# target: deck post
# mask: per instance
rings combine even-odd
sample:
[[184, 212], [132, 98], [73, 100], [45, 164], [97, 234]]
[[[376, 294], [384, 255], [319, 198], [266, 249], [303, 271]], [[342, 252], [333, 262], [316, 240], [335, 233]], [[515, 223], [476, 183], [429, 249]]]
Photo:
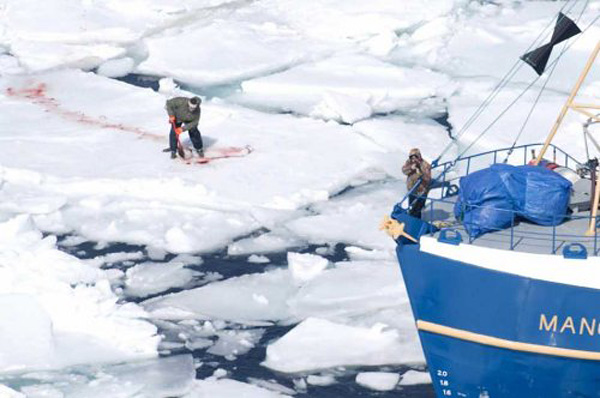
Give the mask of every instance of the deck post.
[[553, 216], [553, 224], [552, 243], [552, 254], [556, 254], [556, 224], [554, 220], [554, 214]]
[[434, 219], [434, 201], [432, 200], [430, 200], [430, 219], [429, 221], [430, 227], [429, 226], [430, 234], [432, 237], [434, 233], [433, 223]]
[[441, 198], [442, 200], [446, 197], [444, 195], [444, 191], [446, 179], [447, 166], [445, 164], [442, 176], [443, 178], [441, 192]]
[[597, 175], [596, 184], [593, 199], [593, 204], [589, 227], [585, 234], [587, 236], [595, 235], [596, 231], [597, 217], [597, 213], [600, 197], [600, 173], [596, 173]]
[[515, 214], [516, 213], [512, 212], [511, 225], [511, 229], [510, 246], [510, 250], [513, 250], [514, 248], [514, 224]]

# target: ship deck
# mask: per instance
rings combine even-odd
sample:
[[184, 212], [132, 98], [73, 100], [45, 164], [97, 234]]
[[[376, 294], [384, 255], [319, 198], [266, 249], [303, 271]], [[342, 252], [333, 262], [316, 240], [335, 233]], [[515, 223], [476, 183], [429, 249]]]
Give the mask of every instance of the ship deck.
[[457, 221], [453, 213], [455, 200], [434, 201], [430, 201], [423, 211], [422, 219], [442, 228], [433, 235], [438, 238], [443, 229], [451, 229], [459, 232], [464, 242], [479, 246], [499, 249], [519, 251], [540, 254], [547, 254], [562, 253], [563, 248], [572, 243], [582, 244], [586, 248], [588, 255], [597, 255], [600, 250], [600, 238], [597, 233], [591, 236], [584, 235], [589, 227], [590, 211], [575, 212], [561, 224], [556, 226], [541, 226], [522, 220], [516, 220], [513, 227], [487, 233], [475, 239], [471, 239], [463, 224]]
[[[427, 203], [422, 212], [422, 219], [435, 225], [442, 230], [449, 229], [459, 232], [463, 242], [485, 247], [541, 254], [552, 254], [561, 253], [569, 244], [577, 243], [584, 246], [588, 255], [597, 255], [600, 251], [600, 232], [597, 227], [596, 232], [590, 236], [585, 235], [589, 228], [591, 216], [590, 207], [590, 179], [581, 179], [575, 171], [575, 166], [579, 167], [581, 163], [557, 147], [552, 146], [552, 161], [559, 166], [558, 172], [573, 183], [573, 188], [570, 207], [571, 212], [560, 225], [552, 226], [541, 226], [515, 217], [513, 226], [500, 230], [487, 233], [475, 239], [471, 239], [465, 227], [454, 216], [454, 205], [459, 197], [448, 193], [453, 189], [458, 190], [460, 177], [510, 158], [508, 164], [519, 165], [528, 164], [530, 151], [540, 148], [541, 144], [530, 144], [510, 149], [501, 149], [470, 156], [436, 166], [433, 171], [439, 174], [435, 181], [439, 184], [430, 191]], [[439, 237], [441, 230], [433, 235]]]

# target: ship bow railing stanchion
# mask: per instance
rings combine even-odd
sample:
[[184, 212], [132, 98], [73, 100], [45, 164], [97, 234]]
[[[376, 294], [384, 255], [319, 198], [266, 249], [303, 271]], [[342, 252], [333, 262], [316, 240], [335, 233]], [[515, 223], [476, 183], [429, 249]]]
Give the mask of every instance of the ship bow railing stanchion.
[[514, 232], [515, 216], [514, 212], [512, 212], [511, 217], [511, 224], [510, 243], [510, 250], [513, 250], [514, 248]]
[[553, 223], [552, 240], [552, 254], [556, 254], [556, 225], [555, 220], [553, 215], [553, 220], [552, 225]]
[[[430, 200], [430, 215], [429, 224], [432, 224], [434, 220], [434, 201], [432, 200]], [[434, 232], [434, 227], [433, 229], [430, 225], [428, 228], [429, 230], [429, 234], [433, 236]]]

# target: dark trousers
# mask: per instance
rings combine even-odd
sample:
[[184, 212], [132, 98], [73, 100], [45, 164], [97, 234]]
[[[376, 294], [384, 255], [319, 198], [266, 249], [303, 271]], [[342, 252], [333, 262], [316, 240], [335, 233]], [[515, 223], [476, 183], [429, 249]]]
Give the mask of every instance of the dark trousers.
[[422, 210], [425, 205], [426, 199], [426, 194], [421, 195], [417, 194], [409, 194], [409, 215], [416, 218], [421, 218], [422, 214]]
[[[203, 145], [202, 138], [200, 132], [196, 126], [188, 131], [190, 139], [195, 149], [199, 150], [203, 149]], [[176, 152], [177, 148], [177, 137], [173, 126], [172, 124], [169, 136], [169, 144], [171, 152]], [[177, 127], [181, 127], [181, 123], [177, 123]]]

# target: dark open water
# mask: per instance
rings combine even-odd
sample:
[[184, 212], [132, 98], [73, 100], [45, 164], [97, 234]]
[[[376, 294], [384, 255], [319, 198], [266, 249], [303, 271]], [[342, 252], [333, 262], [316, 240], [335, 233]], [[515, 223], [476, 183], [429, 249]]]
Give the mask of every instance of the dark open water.
[[[208, 353], [206, 348], [190, 351], [186, 348], [171, 351], [169, 355], [184, 353], [190, 353], [203, 364], [197, 371], [197, 378], [201, 379], [211, 376], [217, 368], [228, 370], [228, 377], [246, 383], [250, 378], [275, 382], [290, 389], [294, 389], [294, 381], [304, 375], [289, 375], [273, 371], [260, 365], [265, 358], [266, 346], [289, 331], [293, 326], [276, 326], [262, 327], [265, 331], [257, 345], [246, 354], [238, 356], [233, 360]], [[381, 371], [403, 373], [410, 369], [404, 366], [382, 366], [380, 367], [365, 367], [337, 369], [325, 373], [336, 375], [336, 383], [328, 386], [316, 386], [308, 385], [305, 391], [298, 391], [297, 397], [328, 398], [377, 397], [382, 398], [435, 398], [431, 385], [399, 387], [390, 392], [377, 392], [362, 387], [355, 382], [356, 374], [365, 371]], [[225, 279], [250, 273], [263, 272], [265, 268], [286, 262], [287, 252], [268, 254], [271, 263], [264, 265], [247, 263], [247, 256], [227, 256], [224, 252], [202, 255], [203, 264], [190, 264], [189, 268], [204, 272], [218, 273]], [[124, 271], [135, 264], [149, 261], [156, 262], [169, 262], [174, 256], [169, 254], [162, 260], [150, 259], [144, 247], [124, 244], [111, 244], [101, 248], [94, 242], [85, 242], [75, 246], [67, 246], [61, 245], [66, 237], [60, 237], [59, 242], [60, 249], [81, 259], [89, 259], [99, 256], [114, 253], [129, 253], [142, 252], [146, 257], [135, 261], [129, 260], [110, 264], [105, 268], [116, 268]], [[345, 259], [344, 245], [337, 245], [326, 257], [332, 261], [341, 261]], [[303, 248], [297, 248], [293, 251], [308, 253], [315, 253], [316, 245]], [[206, 283], [203, 279], [199, 279], [186, 288], [192, 288]], [[121, 301], [139, 302], [139, 299], [122, 296]], [[160, 324], [157, 324], [161, 333], [168, 335], [171, 331], [162, 329]], [[175, 292], [182, 289], [172, 289], [161, 294]]]
[[[234, 361], [208, 353], [207, 348], [191, 351], [195, 359], [205, 364], [197, 370], [197, 378], [202, 379], [212, 375], [215, 369], [221, 368], [228, 371], [228, 377], [247, 383], [249, 379], [257, 379], [275, 382], [290, 389], [294, 389], [294, 381], [304, 375], [289, 375], [276, 372], [259, 365], [265, 358], [266, 346], [289, 331], [293, 326], [275, 326], [267, 327], [258, 344], [246, 354], [238, 356]], [[336, 373], [336, 383], [329, 386], [316, 386], [308, 385], [305, 391], [299, 391], [296, 396], [300, 397], [304, 396], [314, 398], [339, 398], [368, 397], [391, 398], [435, 398], [432, 385], [399, 387], [390, 392], [378, 392], [366, 389], [355, 382], [356, 374], [366, 371], [381, 371], [403, 373], [410, 369], [404, 366], [384, 366], [337, 369], [327, 374]], [[269, 254], [270, 263], [265, 265], [247, 263], [247, 256], [227, 256], [225, 252], [202, 255], [202, 264], [188, 266], [202, 272], [216, 272], [225, 279], [250, 273], [263, 272], [266, 267], [271, 267], [275, 264], [286, 264], [287, 252]], [[132, 252], [146, 252], [144, 247], [121, 244], [115, 244], [99, 249], [95, 243], [87, 242], [76, 246], [62, 247], [63, 250], [80, 258], [90, 258], [111, 253]], [[131, 74], [118, 79], [129, 84], [158, 91], [160, 77], [135, 74]], [[213, 87], [205, 89], [185, 87], [186, 89], [208, 97], [226, 97], [235, 87]], [[337, 245], [330, 255], [324, 255], [331, 261], [342, 261], [346, 259], [343, 245]], [[137, 263], [148, 261], [161, 262], [149, 258], [112, 264], [111, 267], [123, 270]], [[451, 135], [451, 126], [447, 125], [447, 115], [440, 115], [436, 121], [446, 126]], [[296, 248], [295, 252], [313, 253], [317, 247]], [[177, 351], [171, 351], [171, 355], [190, 351], [184, 348]], [[188, 289], [206, 283], [202, 280], [198, 280], [196, 285], [187, 286]], [[121, 300], [139, 302], [139, 299], [123, 297]], [[176, 292], [182, 289], [172, 289], [160, 295]], [[174, 256], [169, 254], [163, 261], [169, 262]], [[162, 333], [169, 334], [167, 330], [161, 329], [161, 325], [157, 325]]]

